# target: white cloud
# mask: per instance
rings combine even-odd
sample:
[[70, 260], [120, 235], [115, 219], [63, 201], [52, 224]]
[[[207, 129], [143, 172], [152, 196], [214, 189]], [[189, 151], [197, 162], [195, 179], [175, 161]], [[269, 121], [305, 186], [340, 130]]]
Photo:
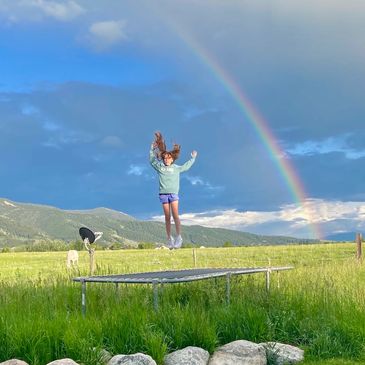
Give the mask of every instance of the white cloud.
[[210, 183], [211, 182], [206, 181], [202, 178], [198, 176], [195, 176], [185, 175], [182, 177], [186, 179], [194, 186], [199, 186], [199, 185], [210, 191], [211, 194], [220, 192], [224, 190], [224, 187], [219, 186], [215, 186]]
[[98, 51], [102, 51], [114, 46], [119, 43], [128, 39], [125, 29], [126, 27], [126, 22], [121, 20], [119, 21], [106, 21], [93, 23], [89, 28], [89, 33], [87, 39], [90, 45]]
[[62, 129], [58, 124], [52, 121], [48, 120], [44, 121], [43, 122], [42, 126], [46, 131], [53, 132], [58, 131]]
[[315, 141], [311, 140], [300, 143], [296, 145], [292, 148], [287, 149], [287, 153], [291, 155], [310, 156], [320, 154], [339, 153], [343, 153], [345, 157], [352, 160], [361, 158], [365, 156], [365, 150], [355, 150], [348, 145], [349, 134], [345, 136], [335, 137], [331, 137], [321, 140]]
[[195, 107], [197, 106], [188, 106], [190, 107], [185, 107], [185, 110], [183, 114], [184, 118], [188, 120], [191, 119], [193, 119], [202, 115], [206, 113], [215, 113], [220, 111], [220, 109], [216, 107], [206, 108], [206, 109]]
[[61, 147], [59, 143], [59, 141], [58, 141], [54, 138], [49, 138], [48, 140], [42, 143], [43, 148], [44, 147], [57, 149], [61, 149]]
[[21, 113], [26, 116], [30, 116], [39, 114], [39, 109], [36, 107], [32, 105], [28, 104], [21, 106]]
[[107, 147], [118, 148], [123, 146], [123, 144], [120, 138], [116, 136], [107, 136], [102, 139], [101, 144], [107, 146]]
[[0, 15], [4, 16], [8, 24], [17, 23], [24, 21], [39, 21], [45, 18], [50, 17], [60, 21], [68, 21], [72, 20], [86, 11], [74, 0], [63, 1], [39, 0], [2, 0], [0, 3]]
[[84, 12], [83, 8], [79, 4], [74, 1], [70, 0], [65, 2], [61, 2], [41, 0], [34, 0], [28, 2], [34, 6], [39, 8], [46, 16], [52, 17], [58, 20], [65, 21], [71, 20], [75, 18]]
[[204, 181], [200, 177], [196, 176], [185, 176], [188, 181], [193, 185], [205, 185]]
[[[365, 202], [359, 202], [327, 201], [319, 199], [309, 199], [301, 205], [295, 204], [284, 205], [275, 211], [249, 211], [241, 212], [234, 209], [206, 211], [199, 213], [187, 213], [179, 215], [183, 225], [199, 225], [209, 227], [232, 229], [251, 232], [259, 234], [293, 236], [295, 237], [314, 238], [309, 234], [313, 233], [314, 226], [320, 227], [323, 235], [326, 236], [335, 233], [361, 230], [365, 230]], [[163, 221], [164, 216], [153, 216], [152, 220]]]
[[17, 206], [12, 203], [5, 200], [4, 199], [3, 203], [8, 206], [15, 207]]
[[[29, 117], [31, 117], [33, 121], [41, 125], [43, 129], [49, 132], [53, 132], [57, 131], [62, 130], [61, 126], [57, 124], [57, 123], [46, 118], [42, 115], [42, 111], [37, 107], [31, 104], [26, 104], [20, 105], [20, 110], [22, 115]], [[48, 141], [46, 145], [48, 146]], [[53, 146], [53, 143], [50, 144]]]
[[61, 149], [68, 145], [85, 144], [89, 144], [95, 141], [92, 135], [70, 130], [65, 130], [53, 122], [47, 121], [42, 126], [46, 131], [51, 132], [57, 132], [50, 136], [46, 141], [42, 143], [43, 146], [52, 148]]
[[134, 175], [139, 176], [143, 175], [144, 171], [148, 168], [144, 165], [137, 165], [131, 164], [127, 172], [128, 175]]

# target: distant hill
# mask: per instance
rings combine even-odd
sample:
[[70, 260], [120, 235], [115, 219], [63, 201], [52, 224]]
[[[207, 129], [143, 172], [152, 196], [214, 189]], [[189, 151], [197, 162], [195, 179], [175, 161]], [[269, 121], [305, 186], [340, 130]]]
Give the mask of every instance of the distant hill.
[[[93, 230], [104, 232], [103, 237], [99, 242], [106, 245], [118, 243], [136, 246], [140, 242], [165, 243], [165, 230], [164, 223], [149, 221], [140, 221], [127, 214], [106, 208], [99, 208], [88, 210], [64, 210], [49, 206], [14, 202], [0, 197], [0, 247], [30, 244], [35, 242], [56, 240], [71, 241], [79, 240], [78, 229], [83, 225]], [[239, 231], [217, 228], [208, 228], [200, 226], [184, 226], [183, 233], [184, 243], [189, 243], [207, 246], [221, 246], [226, 242], [230, 242], [235, 245], [258, 245], [300, 243], [309, 243], [314, 241], [283, 236], [262, 236]]]
[[339, 233], [326, 236], [325, 239], [326, 240], [330, 241], [347, 242], [354, 242], [356, 238], [356, 232], [343, 232]]

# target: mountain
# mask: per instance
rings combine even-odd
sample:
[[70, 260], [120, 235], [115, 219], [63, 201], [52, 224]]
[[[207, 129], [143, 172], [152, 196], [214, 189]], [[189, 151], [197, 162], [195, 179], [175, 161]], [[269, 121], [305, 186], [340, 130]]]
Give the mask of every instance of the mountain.
[[[146, 242], [161, 243], [165, 242], [165, 230], [164, 223], [149, 221], [140, 221], [127, 214], [106, 208], [99, 208], [87, 210], [64, 210], [49, 206], [14, 202], [0, 197], [0, 247], [22, 245], [42, 241], [58, 240], [69, 241], [81, 240], [78, 234], [79, 227], [85, 226], [95, 231], [103, 231], [103, 236], [98, 243], [108, 245], [114, 243], [120, 243], [135, 246], [140, 242]], [[314, 241], [283, 236], [262, 236], [239, 231], [217, 228], [210, 228], [199, 226], [183, 226], [183, 242], [207, 246], [221, 246], [227, 242], [237, 245], [258, 245], [300, 243], [308, 243]]]
[[340, 233], [334, 234], [326, 236], [324, 240], [332, 241], [345, 242], [354, 242], [356, 238], [356, 232], [342, 232]]

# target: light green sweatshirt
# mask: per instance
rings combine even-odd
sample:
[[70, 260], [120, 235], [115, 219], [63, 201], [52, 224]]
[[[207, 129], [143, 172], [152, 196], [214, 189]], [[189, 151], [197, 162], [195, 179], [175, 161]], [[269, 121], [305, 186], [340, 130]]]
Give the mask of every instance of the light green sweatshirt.
[[159, 194], [178, 194], [179, 191], [180, 173], [188, 170], [192, 166], [195, 161], [195, 158], [192, 158], [182, 165], [180, 166], [174, 163], [167, 167], [162, 161], [157, 160], [153, 149], [151, 147], [150, 152], [150, 162], [153, 168], [158, 172], [159, 178]]

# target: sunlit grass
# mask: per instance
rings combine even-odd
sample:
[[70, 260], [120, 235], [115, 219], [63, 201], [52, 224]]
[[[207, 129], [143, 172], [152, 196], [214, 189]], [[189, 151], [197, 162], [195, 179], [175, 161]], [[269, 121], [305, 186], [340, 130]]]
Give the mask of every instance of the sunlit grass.
[[244, 339], [257, 342], [274, 341], [292, 344], [305, 349], [306, 364], [335, 365], [361, 364], [365, 357], [364, 347], [365, 339], [365, 271], [362, 264], [355, 260], [355, 246], [350, 244], [317, 245], [204, 249], [195, 249], [195, 262], [192, 248], [173, 251], [157, 250], [96, 251], [97, 275], [200, 267], [253, 267], [293, 265], [296, 269], [272, 275], [270, 294], [265, 291], [265, 275], [259, 274], [233, 277], [231, 283], [231, 304], [225, 304], [225, 279], [211, 280], [183, 284], [167, 285], [160, 292], [158, 312], [153, 311], [153, 294], [149, 285], [120, 285], [118, 291], [113, 284], [102, 285], [91, 283], [87, 285], [87, 315], [83, 319], [81, 313], [81, 288], [79, 283], [71, 282], [74, 276], [88, 276], [89, 265], [87, 252], [80, 252], [79, 268], [66, 270], [66, 252], [38, 253], [0, 253], [0, 362], [12, 358], [20, 358], [33, 365], [44, 364], [57, 358], [68, 357], [88, 365], [100, 364], [100, 349], [106, 349], [113, 354], [141, 352], [149, 353], [160, 365], [166, 353], [190, 345], [199, 346], [211, 352], [218, 346], [237, 339]]

